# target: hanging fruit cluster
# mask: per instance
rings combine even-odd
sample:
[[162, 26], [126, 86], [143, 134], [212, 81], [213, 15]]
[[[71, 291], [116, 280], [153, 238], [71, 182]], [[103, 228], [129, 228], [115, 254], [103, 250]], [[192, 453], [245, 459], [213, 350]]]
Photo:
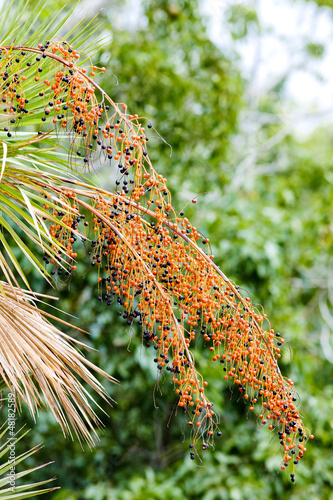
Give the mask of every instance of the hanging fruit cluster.
[[1, 48], [0, 73], [0, 111], [6, 119], [4, 129], [9, 137], [31, 116], [37, 124], [40, 136], [49, 126], [70, 139], [70, 164], [91, 165], [95, 157], [109, 162], [117, 171], [117, 192], [110, 193], [74, 180], [70, 189], [59, 182], [53, 186], [39, 179], [39, 186], [43, 186], [45, 197], [44, 209], [51, 215], [49, 229], [53, 244], [45, 250], [44, 262], [53, 268], [45, 274], [55, 275], [70, 274], [76, 270], [76, 243], [81, 241], [90, 246], [90, 263], [98, 269], [98, 299], [108, 306], [116, 299], [120, 314], [130, 325], [135, 321], [142, 325], [144, 344], [155, 349], [155, 362], [159, 371], [168, 371], [191, 431], [191, 459], [196, 457], [198, 437], [202, 438], [204, 450], [212, 445], [214, 433], [221, 434], [213, 407], [206, 395], [207, 383], [196, 370], [191, 349], [199, 336], [211, 352], [212, 361], [220, 366], [221, 378], [235, 384], [252, 411], [257, 408], [260, 421], [278, 436], [283, 452], [282, 470], [292, 463], [292, 469], [303, 456], [308, 435], [296, 406], [296, 396], [292, 381], [283, 377], [277, 365], [284, 339], [267, 325], [266, 315], [254, 308], [250, 299], [242, 296], [239, 290], [214, 263], [209, 244], [184, 215], [178, 215], [172, 207], [166, 179], [154, 170], [147, 153], [147, 136], [138, 116], [128, 114], [126, 105], [114, 103], [92, 79], [99, 71], [97, 67], [82, 68], [76, 65], [79, 55], [67, 42], [48, 42], [35, 49], [15, 46]]

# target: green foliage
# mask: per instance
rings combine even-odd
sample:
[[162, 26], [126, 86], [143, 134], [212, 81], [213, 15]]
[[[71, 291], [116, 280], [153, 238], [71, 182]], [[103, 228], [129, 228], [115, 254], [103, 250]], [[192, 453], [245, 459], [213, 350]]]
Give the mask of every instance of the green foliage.
[[227, 13], [227, 18], [231, 28], [231, 34], [234, 40], [242, 39], [246, 37], [250, 34], [253, 29], [258, 29], [258, 19], [257, 14], [255, 8], [251, 7], [248, 5], [240, 3], [236, 3], [230, 6]]
[[310, 42], [306, 45], [306, 50], [309, 55], [315, 58], [322, 58], [325, 52], [325, 48], [322, 44]]
[[[333, 1], [331, 0], [312, 0], [320, 7], [333, 7]], [[310, 0], [306, 0], [308, 1]]]

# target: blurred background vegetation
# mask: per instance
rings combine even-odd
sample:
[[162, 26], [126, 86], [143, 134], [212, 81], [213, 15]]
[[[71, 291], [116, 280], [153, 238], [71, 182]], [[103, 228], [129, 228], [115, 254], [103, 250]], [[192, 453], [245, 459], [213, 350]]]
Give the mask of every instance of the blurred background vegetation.
[[[29, 436], [31, 446], [44, 440], [45, 448], [31, 463], [54, 460], [53, 464], [35, 475], [35, 480], [57, 476], [61, 490], [48, 496], [54, 500], [250, 500], [260, 497], [270, 499], [333, 499], [333, 270], [333, 143], [333, 128], [328, 121], [310, 120], [319, 114], [315, 108], [303, 119], [311, 122], [305, 132], [299, 133], [296, 122], [304, 111], [286, 92], [294, 68], [280, 74], [266, 85], [257, 87], [259, 66], [266, 65], [258, 55], [249, 71], [242, 62], [242, 49], [253, 40], [260, 47], [266, 29], [261, 20], [257, 2], [209, 2], [193, 0], [145, 0], [134, 2], [103, 1], [96, 1], [90, 11], [103, 9], [98, 16], [105, 24], [94, 36], [107, 38], [96, 58], [109, 70], [99, 82], [114, 100], [127, 103], [131, 112], [147, 118], [154, 128], [149, 131], [149, 152], [157, 171], [167, 177], [176, 209], [182, 211], [211, 242], [216, 261], [229, 278], [248, 290], [254, 301], [263, 305], [274, 329], [281, 332], [288, 341], [281, 363], [284, 374], [292, 378], [299, 394], [300, 410], [306, 424], [316, 436], [297, 472], [296, 485], [290, 484], [288, 475], [279, 471], [280, 455], [266, 428], [258, 427], [255, 417], [224, 382], [220, 372], [198, 348], [196, 355], [199, 368], [209, 382], [210, 396], [221, 419], [222, 436], [216, 442], [215, 451], [206, 451], [202, 463], [194, 463], [189, 459], [188, 434], [184, 431], [180, 415], [175, 413], [175, 399], [169, 379], [161, 380], [156, 387], [157, 374], [151, 353], [142, 346], [141, 332], [118, 317], [116, 305], [108, 309], [97, 300], [96, 277], [83, 248], [76, 275], [71, 282], [58, 282], [59, 307], [78, 318], [73, 322], [92, 333], [89, 342], [97, 350], [90, 359], [120, 380], [121, 385], [107, 387], [116, 402], [112, 409], [100, 403], [108, 416], [100, 414], [106, 426], [95, 449], [82, 451], [79, 443], [66, 441], [50, 415], [41, 413], [36, 425], [24, 414], [20, 420], [29, 422], [33, 429]], [[305, 35], [297, 40], [302, 70], [308, 74], [316, 70], [316, 61], [325, 55], [325, 45]], [[319, 16], [323, 9], [332, 23], [332, 1], [287, 0], [285, 4], [305, 9], [307, 5]], [[213, 11], [209, 12], [210, 3], [216, 9], [223, 8], [221, 35], [228, 35], [229, 42], [214, 43], [211, 31]], [[102, 166], [96, 166], [98, 184], [113, 188], [113, 176]], [[53, 17], [66, 2], [50, 0], [43, 12]], [[34, 290], [53, 293], [37, 276], [32, 284]], [[80, 1], [74, 18], [87, 16], [87, 2]], [[186, 206], [198, 194], [197, 205]], [[27, 273], [30, 264], [23, 262]]]

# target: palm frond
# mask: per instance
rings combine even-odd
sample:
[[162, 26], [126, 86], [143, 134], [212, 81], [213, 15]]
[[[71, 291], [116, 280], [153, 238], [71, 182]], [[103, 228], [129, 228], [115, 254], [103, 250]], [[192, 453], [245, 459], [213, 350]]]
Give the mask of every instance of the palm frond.
[[110, 380], [115, 380], [86, 359], [72, 344], [76, 344], [82, 348], [88, 348], [83, 344], [74, 340], [60, 331], [48, 321], [43, 313], [37, 308], [34, 295], [6, 283], [1, 283], [6, 295], [0, 297], [0, 376], [10, 390], [15, 390], [17, 397], [27, 405], [31, 413], [35, 417], [39, 408], [50, 407], [53, 414], [65, 433], [72, 436], [72, 430], [80, 438], [93, 445], [95, 431], [94, 426], [100, 427], [101, 423], [91, 406], [93, 399], [91, 395], [77, 379], [78, 376], [83, 380], [100, 396], [106, 401], [110, 401], [103, 387], [90, 370]]
[[[25, 285], [29, 287], [28, 281], [15, 256], [11, 246], [16, 245], [40, 274], [47, 279], [50, 278], [36, 252], [31, 250], [31, 245], [22, 239], [22, 233], [47, 256], [62, 261], [62, 255], [66, 250], [64, 246], [52, 236], [45, 222], [46, 218], [51, 224], [59, 224], [59, 219], [53, 215], [59, 212], [75, 215], [69, 198], [65, 196], [59, 197], [57, 193], [53, 191], [52, 198], [46, 199], [52, 190], [52, 185], [57, 184], [57, 175], [52, 172], [54, 171], [68, 175], [68, 180], [75, 179], [68, 171], [68, 156], [60, 153], [55, 156], [48, 153], [54, 152], [54, 148], [40, 150], [36, 148], [32, 149], [31, 145], [39, 144], [44, 137], [38, 136], [29, 140], [9, 141], [8, 145], [2, 144], [2, 152], [5, 166], [2, 170], [2, 182], [0, 182], [0, 201], [1, 205], [0, 222], [2, 229], [0, 233], [0, 240], [3, 245], [3, 249], [14, 266]], [[51, 163], [56, 159], [57, 161], [56, 167]], [[81, 173], [80, 177], [85, 181], [85, 176]], [[60, 221], [63, 228], [68, 227]], [[11, 244], [7, 243], [11, 237]]]
[[[14, 3], [7, 1], [3, 2], [0, 14], [0, 44], [1, 46], [14, 44], [32, 46], [40, 42], [47, 33], [49, 39], [61, 38], [65, 33], [67, 38], [71, 37], [77, 48], [81, 46], [101, 27], [101, 23], [96, 23], [96, 15], [90, 18], [84, 18], [73, 24], [72, 19], [73, 12], [76, 7], [78, 2], [70, 3], [57, 10], [57, 18], [50, 17], [45, 9], [45, 0], [39, 0], [32, 9], [31, 3], [25, 0], [19, 0]], [[87, 54], [91, 55], [90, 46], [85, 47]], [[92, 45], [92, 54], [95, 50]]]

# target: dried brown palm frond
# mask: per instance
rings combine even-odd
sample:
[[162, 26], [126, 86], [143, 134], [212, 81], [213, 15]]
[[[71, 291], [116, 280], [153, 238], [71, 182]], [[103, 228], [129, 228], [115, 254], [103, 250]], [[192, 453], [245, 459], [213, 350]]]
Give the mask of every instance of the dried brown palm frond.
[[75, 344], [82, 348], [87, 348], [84, 344], [75, 340], [63, 333], [47, 320], [44, 313], [37, 308], [35, 296], [3, 281], [1, 285], [5, 295], [0, 294], [0, 375], [10, 390], [15, 390], [17, 397], [29, 407], [31, 414], [35, 417], [39, 408], [50, 407], [56, 419], [61, 426], [65, 434], [72, 436], [72, 429], [79, 438], [93, 445], [95, 432], [95, 426], [99, 427], [101, 423], [91, 405], [93, 398], [85, 387], [79, 382], [78, 377], [88, 384], [99, 396], [108, 401], [110, 400], [103, 387], [90, 370], [110, 380], [114, 379], [85, 358], [74, 346]]

